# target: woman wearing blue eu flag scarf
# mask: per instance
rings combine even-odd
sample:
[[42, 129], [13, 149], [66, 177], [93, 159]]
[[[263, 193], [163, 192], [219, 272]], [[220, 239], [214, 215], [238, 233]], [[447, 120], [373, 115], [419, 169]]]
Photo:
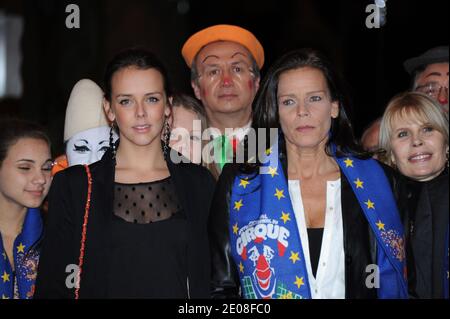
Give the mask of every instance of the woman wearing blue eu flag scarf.
[[347, 104], [337, 76], [326, 59], [314, 50], [306, 49], [289, 53], [279, 59], [268, 72], [254, 105], [253, 128], [279, 128], [279, 140], [263, 152], [268, 158], [260, 158], [256, 164], [227, 164], [218, 182], [211, 210], [210, 225], [213, 295], [217, 297], [232, 297], [282, 299], [407, 298], [406, 266], [403, 228], [396, 203], [396, 177], [393, 171], [372, 159], [356, 144], [346, 110]]
[[43, 228], [39, 208], [48, 192], [51, 181], [51, 172], [52, 164], [49, 139], [39, 127], [32, 123], [12, 119], [0, 121], [0, 249], [2, 254], [0, 258], [0, 299], [31, 299], [34, 294], [35, 282], [40, 253], [40, 244]]

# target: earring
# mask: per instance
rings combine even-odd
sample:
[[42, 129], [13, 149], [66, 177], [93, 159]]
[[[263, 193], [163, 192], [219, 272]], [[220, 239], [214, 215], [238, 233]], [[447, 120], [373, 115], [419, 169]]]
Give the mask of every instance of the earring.
[[166, 116], [166, 118], [164, 126], [164, 130], [163, 145], [163, 149], [164, 157], [167, 158], [169, 145], [170, 139], [170, 126]]
[[112, 155], [112, 159], [115, 159], [116, 155], [116, 146], [113, 139], [114, 131], [114, 122], [112, 122], [110, 127], [109, 140], [109, 147], [111, 148], [113, 156]]

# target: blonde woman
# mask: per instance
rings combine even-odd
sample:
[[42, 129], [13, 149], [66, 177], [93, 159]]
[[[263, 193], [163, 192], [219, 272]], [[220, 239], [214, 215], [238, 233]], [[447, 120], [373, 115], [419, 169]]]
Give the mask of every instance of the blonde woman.
[[403, 218], [407, 242], [407, 246], [409, 290], [411, 297], [420, 298], [448, 298], [448, 246], [449, 202], [448, 194], [449, 188], [448, 168], [449, 134], [448, 120], [444, 116], [436, 103], [426, 95], [414, 92], [409, 92], [398, 95], [391, 100], [386, 109], [381, 123], [380, 136], [380, 147], [386, 151], [385, 162], [397, 168], [407, 178], [405, 185], [408, 199], [405, 203], [408, 208]]

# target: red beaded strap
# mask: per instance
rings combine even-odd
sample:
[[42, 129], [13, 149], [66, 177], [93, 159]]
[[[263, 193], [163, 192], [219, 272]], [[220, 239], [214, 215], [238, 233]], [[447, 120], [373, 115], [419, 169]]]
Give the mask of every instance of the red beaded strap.
[[79, 270], [77, 278], [77, 283], [75, 293], [75, 299], [79, 299], [79, 293], [81, 277], [82, 272], [82, 268], [84, 261], [85, 246], [87, 227], [88, 222], [90, 205], [92, 188], [92, 179], [89, 167], [88, 165], [84, 165], [86, 171], [88, 182], [88, 190], [83, 223], [79, 258], [78, 269]]

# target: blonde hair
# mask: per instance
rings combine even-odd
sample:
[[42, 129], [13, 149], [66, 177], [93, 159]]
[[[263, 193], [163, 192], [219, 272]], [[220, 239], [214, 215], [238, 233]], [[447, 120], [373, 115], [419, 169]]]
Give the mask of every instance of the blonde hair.
[[379, 145], [385, 152], [383, 156], [379, 158], [387, 164], [393, 166], [391, 142], [394, 123], [399, 119], [407, 119], [424, 124], [430, 125], [434, 129], [440, 132], [444, 138], [445, 144], [448, 149], [449, 141], [449, 122], [442, 112], [440, 106], [432, 99], [426, 95], [418, 92], [407, 92], [397, 95], [391, 99], [386, 108], [381, 121], [379, 141]]

